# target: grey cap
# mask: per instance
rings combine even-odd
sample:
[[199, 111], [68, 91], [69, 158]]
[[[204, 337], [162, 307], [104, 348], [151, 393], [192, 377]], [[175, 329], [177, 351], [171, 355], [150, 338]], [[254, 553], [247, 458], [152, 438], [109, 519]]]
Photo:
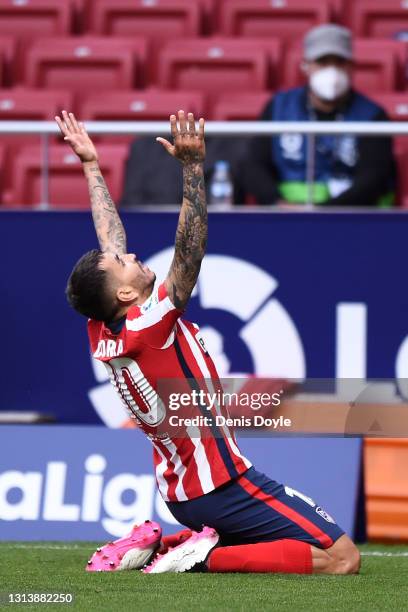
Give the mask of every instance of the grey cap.
[[326, 55], [334, 55], [349, 60], [353, 58], [352, 47], [352, 38], [351, 31], [344, 27], [333, 24], [325, 24], [314, 28], [307, 33], [304, 40], [304, 59], [310, 61], [316, 60]]

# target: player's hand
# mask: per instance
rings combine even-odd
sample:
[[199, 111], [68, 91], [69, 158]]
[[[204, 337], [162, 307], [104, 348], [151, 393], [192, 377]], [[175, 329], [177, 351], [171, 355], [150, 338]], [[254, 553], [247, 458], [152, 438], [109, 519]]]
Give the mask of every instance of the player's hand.
[[178, 111], [178, 117], [179, 127], [177, 124], [177, 119], [176, 115], [170, 115], [171, 132], [173, 144], [161, 137], [155, 139], [161, 143], [168, 153], [186, 165], [193, 163], [202, 163], [205, 158], [204, 123], [204, 119], [200, 117], [198, 130], [196, 130], [195, 122], [193, 113], [188, 113], [187, 119], [183, 110]]
[[96, 149], [85, 129], [84, 124], [77, 121], [73, 113], [67, 113], [67, 111], [62, 111], [62, 118], [56, 115], [55, 119], [65, 140], [69, 143], [73, 150], [78, 156], [82, 162], [93, 162], [98, 161], [98, 157]]

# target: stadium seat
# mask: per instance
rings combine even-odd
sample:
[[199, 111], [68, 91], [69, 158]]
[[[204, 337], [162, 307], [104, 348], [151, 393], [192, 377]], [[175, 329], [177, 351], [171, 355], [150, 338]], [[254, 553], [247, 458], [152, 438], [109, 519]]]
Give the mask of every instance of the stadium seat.
[[[13, 120], [27, 120], [38, 121], [43, 120], [52, 121], [55, 115], [63, 109], [74, 109], [71, 94], [66, 91], [42, 90], [18, 88], [11, 89], [0, 89], [0, 121]], [[9, 190], [11, 178], [12, 160], [21, 147], [29, 145], [38, 145], [40, 141], [39, 135], [31, 135], [1, 135], [1, 141], [7, 148], [7, 152], [2, 169], [3, 178], [2, 187], [4, 191]], [[52, 138], [51, 142], [56, 139]]]
[[362, 37], [395, 38], [405, 33], [408, 38], [408, 3], [404, 0], [356, 0], [350, 7], [350, 24], [355, 34]]
[[[367, 93], [376, 92], [379, 88], [385, 92], [394, 91], [398, 86], [401, 54], [405, 51], [404, 43], [390, 40], [375, 40], [359, 39], [354, 42], [355, 65], [353, 79], [356, 88]], [[300, 46], [296, 45], [289, 50], [286, 57], [283, 83], [285, 87], [293, 87], [304, 82], [305, 78], [300, 69], [302, 51]]]
[[[50, 146], [49, 186], [49, 202], [52, 207], [75, 208], [83, 208], [88, 209], [90, 206], [87, 186], [81, 171], [81, 163], [75, 154], [65, 145]], [[42, 196], [41, 172], [42, 168], [41, 154], [39, 148], [31, 146], [21, 150], [14, 160], [13, 166], [12, 187], [7, 204], [13, 206], [41, 204]], [[124, 165], [128, 149], [123, 145], [100, 145], [98, 148], [100, 165], [113, 199], [118, 200], [122, 187]]]
[[34, 42], [26, 51], [26, 61], [24, 83], [30, 87], [68, 88], [75, 92], [99, 92], [106, 89], [129, 89], [136, 85], [143, 85], [143, 67], [142, 63], [146, 55], [146, 44], [144, 39], [116, 39], [100, 37], [70, 37], [68, 38], [50, 38]]
[[52, 121], [56, 113], [58, 113], [63, 109], [73, 109], [73, 98], [70, 92], [63, 90], [56, 90], [28, 89], [19, 87], [10, 89], [0, 89], [0, 120], [43, 120]]
[[[80, 115], [83, 120], [90, 120], [153, 121], [157, 120], [168, 121], [170, 114], [182, 109], [193, 112], [197, 118], [201, 116], [207, 116], [204, 112], [204, 96], [200, 92], [168, 91], [152, 89], [129, 92], [106, 92], [102, 97], [96, 94], [86, 97], [81, 105]], [[97, 137], [98, 142], [115, 143], [125, 143], [130, 144], [134, 139], [136, 135], [121, 135]]]
[[72, 10], [70, 0], [38, 0], [0, 0], [0, 35], [5, 34], [11, 34], [17, 38], [38, 37], [62, 35], [70, 34], [72, 22]]
[[272, 97], [272, 92], [257, 92], [255, 93], [229, 93], [221, 95], [214, 104], [211, 115], [211, 119], [222, 121], [233, 120], [237, 121], [246, 120], [257, 120], [267, 102]]
[[330, 21], [331, 12], [328, 0], [250, 0], [224, 0], [220, 9], [220, 34], [236, 36], [271, 36], [278, 37], [283, 40], [296, 40], [312, 27], [321, 23], [326, 23]]
[[170, 114], [182, 109], [193, 112], [196, 117], [204, 115], [204, 96], [198, 92], [178, 91], [149, 89], [140, 91], [124, 92], [105, 92], [103, 96], [95, 94], [86, 97], [81, 106], [80, 116], [84, 120], [120, 120], [124, 121], [145, 120], [168, 120]]
[[164, 46], [160, 55], [159, 76], [159, 85], [164, 88], [186, 89], [197, 88], [208, 93], [217, 93], [230, 90], [241, 91], [258, 91], [266, 88], [267, 78], [267, 57], [265, 52], [252, 41], [249, 45], [243, 39], [214, 38], [173, 41]]
[[126, 36], [141, 35], [155, 40], [159, 39], [198, 36], [201, 32], [201, 6], [197, 1], [183, 0], [156, 0], [148, 2], [144, 0], [95, 0], [91, 6], [89, 21], [90, 31], [95, 34], [103, 35]]

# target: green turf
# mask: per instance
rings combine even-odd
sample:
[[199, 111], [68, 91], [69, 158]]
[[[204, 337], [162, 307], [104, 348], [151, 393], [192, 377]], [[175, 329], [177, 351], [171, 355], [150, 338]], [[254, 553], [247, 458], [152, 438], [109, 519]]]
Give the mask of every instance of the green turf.
[[117, 612], [134, 610], [156, 612], [219, 610], [234, 611], [244, 610], [254, 612], [270, 610], [297, 612], [299, 610], [360, 611], [408, 610], [408, 547], [371, 545], [362, 546], [361, 550], [366, 553], [377, 551], [395, 553], [402, 552], [406, 555], [385, 557], [363, 556], [362, 573], [358, 576], [334, 577], [330, 576], [256, 575], [240, 574], [171, 574], [156, 576], [144, 575], [137, 571], [114, 573], [85, 573], [84, 568], [87, 558], [95, 549], [95, 543], [0, 543], [0, 592], [45, 593], [73, 593], [75, 598], [74, 604], [6, 605], [4, 609], [48, 610], [75, 609], [91, 612], [95, 610]]

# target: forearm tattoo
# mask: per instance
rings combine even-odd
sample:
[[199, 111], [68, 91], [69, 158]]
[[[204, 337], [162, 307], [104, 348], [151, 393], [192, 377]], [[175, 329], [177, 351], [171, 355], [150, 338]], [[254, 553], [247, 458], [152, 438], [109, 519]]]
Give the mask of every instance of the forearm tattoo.
[[171, 294], [174, 305], [178, 308], [182, 308], [190, 296], [191, 292], [195, 285], [205, 252], [208, 232], [208, 221], [203, 170], [202, 164], [198, 163], [183, 165], [183, 202], [176, 234], [175, 247], [175, 252], [170, 273], [171, 283]]
[[94, 224], [101, 250], [104, 251], [111, 251], [120, 254], [126, 253], [126, 236], [124, 228], [114, 203], [98, 166], [93, 166], [86, 171], [87, 176]]

